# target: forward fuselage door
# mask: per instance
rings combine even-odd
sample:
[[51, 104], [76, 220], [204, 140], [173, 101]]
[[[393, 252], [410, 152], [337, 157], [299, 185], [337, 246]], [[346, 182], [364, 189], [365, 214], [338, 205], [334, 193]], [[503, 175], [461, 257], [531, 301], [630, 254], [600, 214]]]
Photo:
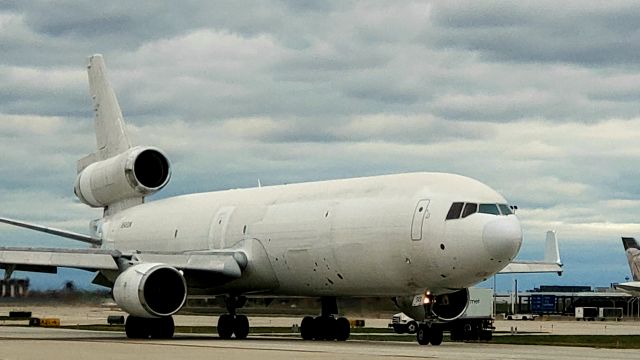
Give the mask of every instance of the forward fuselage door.
[[430, 201], [429, 199], [423, 199], [418, 202], [415, 208], [411, 228], [411, 237], [413, 241], [418, 241], [422, 239], [423, 235], [423, 228], [426, 221], [430, 216], [428, 208]]
[[230, 218], [235, 208], [233, 207], [221, 207], [214, 216], [210, 227], [208, 239], [210, 249], [222, 249], [226, 247], [225, 236]]

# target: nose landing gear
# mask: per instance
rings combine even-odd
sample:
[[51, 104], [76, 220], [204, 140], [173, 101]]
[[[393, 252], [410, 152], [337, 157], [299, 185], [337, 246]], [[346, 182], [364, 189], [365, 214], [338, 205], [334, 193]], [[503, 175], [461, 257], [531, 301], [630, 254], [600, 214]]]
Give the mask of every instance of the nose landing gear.
[[443, 331], [440, 327], [435, 324], [424, 323], [420, 324], [416, 336], [417, 342], [421, 345], [427, 345], [430, 343], [435, 346], [437, 346], [441, 344], [443, 340]]

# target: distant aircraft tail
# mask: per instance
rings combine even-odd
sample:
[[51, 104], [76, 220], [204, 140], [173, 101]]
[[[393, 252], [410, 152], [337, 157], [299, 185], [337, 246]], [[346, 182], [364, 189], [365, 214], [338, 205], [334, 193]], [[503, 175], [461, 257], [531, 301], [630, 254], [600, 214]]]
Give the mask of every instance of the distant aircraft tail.
[[640, 247], [637, 242], [635, 238], [631, 237], [622, 237], [623, 246], [624, 246], [629, 265], [632, 273], [633, 281], [640, 281]]

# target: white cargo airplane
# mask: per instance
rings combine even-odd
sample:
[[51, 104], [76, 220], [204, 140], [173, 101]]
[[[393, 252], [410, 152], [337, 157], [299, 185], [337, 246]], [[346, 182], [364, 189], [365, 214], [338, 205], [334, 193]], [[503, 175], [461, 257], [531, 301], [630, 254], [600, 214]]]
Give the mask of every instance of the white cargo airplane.
[[640, 296], [640, 247], [634, 237], [622, 237], [622, 241], [631, 271], [632, 275], [632, 281], [616, 284], [614, 284], [614, 288], [622, 290], [635, 296]]
[[217, 330], [221, 338], [245, 339], [249, 331], [248, 317], [237, 313], [249, 297], [316, 297], [321, 299], [321, 315], [302, 319], [301, 334], [304, 339], [326, 339], [347, 340], [350, 332], [348, 319], [339, 316], [336, 298], [351, 297], [389, 296], [405, 311], [416, 306], [424, 309], [417, 338], [421, 344], [440, 344], [443, 334], [437, 323], [459, 317], [466, 308], [469, 287], [497, 273], [513, 260], [521, 247], [522, 235], [519, 221], [503, 197], [488, 186], [467, 177], [442, 173], [414, 173], [242, 189], [185, 195], [144, 203], [144, 197], [160, 190], [168, 183], [171, 174], [170, 163], [163, 151], [154, 147], [132, 147], [126, 135], [122, 114], [115, 95], [105, 76], [105, 66], [101, 54], [89, 58], [88, 70], [91, 96], [94, 102], [97, 151], [79, 161], [74, 193], [86, 205], [104, 208], [104, 217], [91, 223], [92, 235], [85, 235], [4, 218], [2, 222], [85, 242], [93, 247], [80, 249], [0, 248], [0, 265], [9, 277], [14, 270], [54, 272], [61, 266], [97, 272], [94, 283], [112, 288], [114, 300], [128, 315], [125, 326], [129, 338], [171, 338], [174, 332], [173, 315], [182, 308], [188, 295], [225, 295], [228, 314], [219, 317]]

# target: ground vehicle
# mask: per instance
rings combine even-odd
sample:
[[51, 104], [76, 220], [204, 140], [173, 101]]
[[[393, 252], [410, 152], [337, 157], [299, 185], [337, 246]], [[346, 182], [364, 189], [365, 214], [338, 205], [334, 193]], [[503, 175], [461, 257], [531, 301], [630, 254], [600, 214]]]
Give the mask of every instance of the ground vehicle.
[[[469, 288], [469, 294], [468, 307], [463, 315], [457, 319], [447, 323], [437, 324], [442, 330], [450, 332], [452, 341], [471, 340], [490, 340], [492, 336], [494, 315], [493, 298], [493, 289]], [[395, 333], [415, 333], [418, 328], [418, 322], [403, 313], [393, 315], [392, 322], [389, 327], [394, 329]]]
[[602, 321], [609, 320], [614, 320], [618, 321], [622, 319], [623, 313], [623, 309], [618, 307], [619, 308], [613, 307], [600, 307], [598, 310], [598, 319]]
[[594, 321], [599, 316], [599, 312], [597, 307], [576, 307], [575, 310], [575, 316], [576, 320], [590, 321]]
[[505, 315], [505, 319], [508, 320], [534, 320], [540, 315], [534, 314], [529, 314], [531, 313], [527, 314], [511, 314]]

